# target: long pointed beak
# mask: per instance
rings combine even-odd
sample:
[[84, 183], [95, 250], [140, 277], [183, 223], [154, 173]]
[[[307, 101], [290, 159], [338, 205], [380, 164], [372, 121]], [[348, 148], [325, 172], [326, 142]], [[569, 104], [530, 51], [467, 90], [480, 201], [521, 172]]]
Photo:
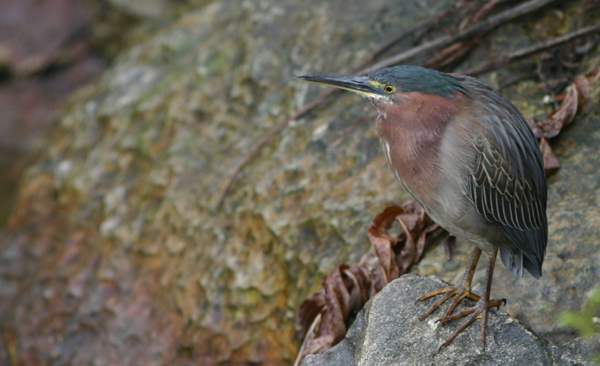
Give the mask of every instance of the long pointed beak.
[[381, 90], [373, 85], [368, 77], [364, 76], [348, 76], [326, 75], [303, 75], [301, 76], [296, 76], [296, 78], [320, 84], [334, 87], [350, 91], [369, 97], [380, 97], [385, 95]]

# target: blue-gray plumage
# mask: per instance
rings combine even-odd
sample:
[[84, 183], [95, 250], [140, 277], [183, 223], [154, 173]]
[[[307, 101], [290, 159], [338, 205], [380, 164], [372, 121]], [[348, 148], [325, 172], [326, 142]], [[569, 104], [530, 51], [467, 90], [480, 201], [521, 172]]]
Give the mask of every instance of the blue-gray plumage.
[[477, 159], [472, 175], [467, 184], [467, 195], [477, 208], [478, 213], [484, 216], [486, 220], [498, 226], [515, 246], [517, 250], [500, 246], [501, 259], [506, 267], [514, 274], [521, 276], [523, 267], [533, 276], [539, 279], [542, 274], [542, 265], [545, 253], [547, 238], [547, 226], [546, 213], [547, 189], [542, 157], [537, 142], [526, 121], [519, 111], [501, 95], [495, 92], [477, 79], [469, 78], [466, 82], [478, 97], [488, 115], [481, 116], [484, 134], [475, 136], [474, 145], [477, 151]]
[[[399, 66], [375, 71], [367, 77], [350, 77], [326, 75], [298, 76], [302, 79], [352, 91], [369, 98], [378, 110], [377, 128], [384, 154], [393, 173], [408, 193], [420, 203], [433, 220], [453, 234], [475, 246], [468, 268], [460, 284], [423, 296], [421, 300], [440, 294], [446, 294], [421, 317], [422, 320], [451, 297], [457, 296], [441, 323], [470, 314], [469, 320], [443, 345], [448, 345], [456, 336], [477, 318], [482, 317], [482, 342], [485, 349], [485, 333], [488, 309], [500, 306], [504, 300], [489, 300], [494, 266], [498, 249], [503, 263], [512, 273], [521, 277], [525, 268], [534, 278], [541, 278], [547, 239], [547, 224], [546, 213], [547, 189], [542, 157], [536, 140], [521, 113], [505, 98], [477, 79], [465, 76], [443, 73], [414, 66]], [[471, 281], [482, 250], [488, 254], [487, 279], [483, 297], [471, 293]], [[464, 296], [477, 301], [475, 306], [456, 314], [451, 313]]]

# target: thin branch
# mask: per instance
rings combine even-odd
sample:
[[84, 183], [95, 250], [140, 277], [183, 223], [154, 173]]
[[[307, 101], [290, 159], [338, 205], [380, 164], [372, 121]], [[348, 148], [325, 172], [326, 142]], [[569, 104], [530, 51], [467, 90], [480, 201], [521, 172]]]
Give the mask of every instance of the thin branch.
[[454, 5], [440, 14], [424, 20], [418, 23], [418, 24], [406, 31], [398, 37], [388, 42], [362, 61], [350, 74], [355, 74], [367, 66], [377, 58], [394, 46], [420, 30], [428, 28], [460, 9], [464, 4], [458, 6]]
[[461, 31], [467, 27], [471, 26], [487, 16], [488, 13], [499, 3], [504, 0], [491, 0], [480, 8], [478, 12], [470, 18], [465, 19], [459, 26], [458, 30]]
[[334, 140], [332, 144], [333, 146], [337, 146], [343, 139], [348, 133], [365, 123], [374, 119], [377, 115], [377, 111], [373, 110], [375, 111], [372, 111], [362, 118], [355, 122], [350, 126], [346, 128], [340, 132], [338, 138]]
[[540, 42], [526, 48], [513, 52], [501, 57], [495, 61], [491, 61], [477, 67], [468, 70], [461, 74], [473, 76], [506, 66], [511, 63], [530, 56], [555, 47], [581, 37], [598, 32], [600, 32], [600, 24], [597, 25], [590, 26], [568, 34], [545, 41]]
[[303, 360], [306, 355], [304, 355], [304, 352], [308, 344], [314, 337], [314, 332], [321, 319], [322, 311], [321, 311], [315, 318], [307, 332], [300, 349], [298, 352], [297, 357], [295, 361], [294, 366], [298, 366], [302, 360]]
[[299, 118], [306, 113], [323, 102], [329, 96], [339, 91], [339, 89], [328, 89], [319, 94], [313, 100], [284, 121], [267, 132], [267, 134], [255, 144], [235, 168], [225, 182], [219, 194], [217, 203], [215, 209], [218, 210], [221, 206], [228, 191], [231, 186], [245, 165], [255, 157], [262, 148], [264, 146], [275, 136], [288, 126], [291, 121]]
[[443, 50], [438, 54], [433, 57], [433, 58], [422, 65], [423, 67], [437, 70], [441, 71], [445, 68], [452, 64], [459, 63], [456, 61], [461, 61], [465, 57], [481, 42], [481, 38], [475, 38], [466, 42], [455, 43]]
[[432, 41], [411, 49], [400, 54], [389, 58], [362, 70], [357, 74], [365, 75], [379, 69], [391, 66], [405, 62], [421, 54], [444, 48], [453, 43], [470, 38], [478, 34], [487, 32], [507, 22], [540, 9], [545, 6], [559, 0], [532, 0], [528, 2], [487, 19], [475, 25], [453, 35], [444, 36]]

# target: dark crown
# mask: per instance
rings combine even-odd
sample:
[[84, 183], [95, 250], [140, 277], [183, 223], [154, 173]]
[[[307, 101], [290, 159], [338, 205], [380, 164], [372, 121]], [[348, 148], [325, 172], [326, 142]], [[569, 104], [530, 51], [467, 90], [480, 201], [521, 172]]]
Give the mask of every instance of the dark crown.
[[468, 92], [464, 85], [460, 82], [462, 79], [449, 74], [416, 66], [410, 66], [405, 65], [382, 69], [375, 71], [369, 75], [369, 79], [385, 84], [394, 86], [401, 93], [405, 93], [418, 92], [424, 94], [432, 94], [444, 97], [452, 97], [457, 91], [468, 95]]

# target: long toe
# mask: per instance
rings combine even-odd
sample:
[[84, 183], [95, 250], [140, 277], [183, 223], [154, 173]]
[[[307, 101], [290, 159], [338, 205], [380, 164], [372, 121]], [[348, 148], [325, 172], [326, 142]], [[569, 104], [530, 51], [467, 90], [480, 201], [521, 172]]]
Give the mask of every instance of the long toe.
[[432, 296], [436, 296], [436, 295], [445, 293], [447, 294], [443, 297], [437, 302], [432, 305], [419, 319], [419, 321], [423, 321], [426, 318], [441, 305], [446, 301], [457, 294], [458, 290], [453, 287], [449, 287], [449, 288], [443, 290], [448, 290], [444, 292], [439, 292], [433, 295], [431, 294], [426, 295], [420, 299], [418, 300], [422, 301]]
[[[443, 347], [447, 346], [461, 333], [477, 319], [482, 317], [482, 313], [485, 312], [487, 313], [487, 309], [485, 310], [476, 308], [462, 315], [463, 316], [468, 314], [472, 314], [468, 319], [465, 324], [464, 324], [457, 330], [453, 334], [442, 346]], [[485, 322], [482, 324], [483, 348], [485, 351], [485, 338], [486, 326]]]
[[480, 301], [480, 296], [474, 294], [467, 290], [468, 291], [462, 290], [458, 295], [451, 306], [446, 313], [445, 318], [449, 317], [452, 313], [461, 300], [465, 298], [468, 298], [476, 302]]
[[474, 306], [465, 309], [455, 314], [448, 314], [443, 318], [438, 321], [442, 323], [446, 323], [452, 320], [460, 318], [465, 316], [470, 315], [465, 323], [457, 330], [453, 334], [442, 346], [443, 347], [447, 346], [462, 332], [478, 318], [482, 318], [482, 330], [481, 328], [482, 346], [483, 350], [485, 353], [487, 321], [488, 313], [490, 308], [497, 308], [506, 303], [506, 299], [496, 300], [490, 300], [486, 302], [483, 298], [480, 298]]
[[451, 286], [438, 290], [432, 292], [422, 296], [422, 297], [418, 299], [418, 301], [422, 301], [435, 296], [446, 293], [451, 292], [457, 288], [456, 286]]
[[451, 298], [457, 296], [455, 300], [446, 314], [446, 317], [448, 317], [461, 300], [465, 298], [469, 298], [475, 301], [479, 301], [481, 297], [477, 295], [470, 292], [470, 290], [464, 287], [465, 286], [450, 286], [443, 289], [432, 292], [421, 297], [418, 301], [423, 301], [427, 299], [438, 295], [445, 294], [445, 296], [431, 306], [429, 310], [424, 313], [419, 319], [421, 321], [428, 317], [428, 316], [445, 302]]

